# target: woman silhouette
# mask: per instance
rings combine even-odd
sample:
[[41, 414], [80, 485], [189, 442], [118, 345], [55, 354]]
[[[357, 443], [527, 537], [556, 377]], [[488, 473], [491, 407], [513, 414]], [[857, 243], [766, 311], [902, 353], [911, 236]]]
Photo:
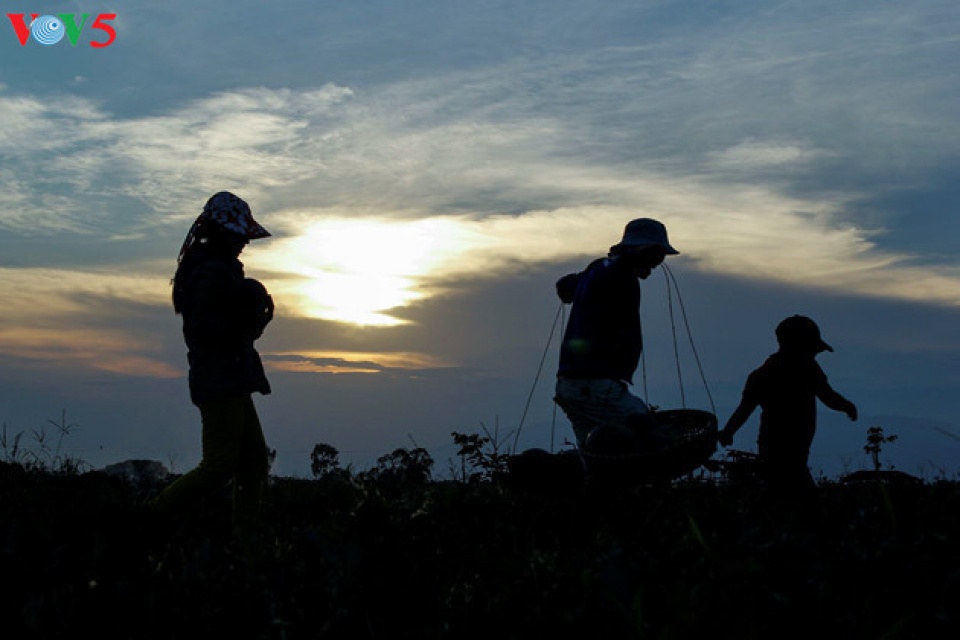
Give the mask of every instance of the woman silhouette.
[[250, 240], [270, 236], [269, 232], [255, 221], [246, 202], [229, 192], [220, 192], [211, 197], [189, 231], [178, 256], [178, 265], [173, 281], [173, 304], [175, 312], [183, 317], [183, 333], [188, 351], [190, 398], [200, 411], [202, 426], [202, 458], [198, 466], [167, 487], [152, 503], [160, 512], [169, 513], [196, 499], [222, 488], [233, 480], [233, 522], [238, 529], [246, 530], [255, 523], [269, 466], [266, 444], [252, 397], [252, 393], [270, 394], [270, 386], [254, 344], [273, 317], [274, 307], [272, 299], [260, 282], [245, 277], [239, 255]]

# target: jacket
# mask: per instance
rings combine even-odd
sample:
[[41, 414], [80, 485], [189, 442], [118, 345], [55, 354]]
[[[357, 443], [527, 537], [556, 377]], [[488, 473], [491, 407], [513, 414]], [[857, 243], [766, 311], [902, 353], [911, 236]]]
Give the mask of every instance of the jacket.
[[180, 302], [183, 319], [183, 333], [188, 352], [190, 394], [192, 403], [198, 405], [236, 395], [257, 392], [268, 395], [271, 391], [259, 354], [254, 347], [254, 342], [272, 318], [273, 304], [262, 283], [245, 277], [241, 261], [201, 250], [196, 256], [191, 256], [184, 278]]

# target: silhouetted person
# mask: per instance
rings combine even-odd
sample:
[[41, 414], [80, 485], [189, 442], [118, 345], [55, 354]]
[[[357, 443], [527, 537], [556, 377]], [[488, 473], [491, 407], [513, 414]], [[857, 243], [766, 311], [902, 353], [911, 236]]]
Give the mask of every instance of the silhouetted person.
[[570, 420], [579, 446], [584, 446], [590, 433], [598, 426], [610, 427], [603, 432], [614, 440], [613, 447], [620, 449], [634, 449], [656, 443], [660, 438], [648, 417], [649, 409], [644, 401], [630, 393], [629, 388], [643, 348], [639, 307], [641, 295], [638, 279], [646, 279], [654, 268], [661, 264], [666, 256], [679, 253], [670, 245], [664, 224], [652, 219], [642, 218], [627, 223], [621, 242], [611, 247], [607, 257], [594, 260], [583, 271], [566, 275], [556, 283], [557, 292], [563, 303], [573, 303], [561, 346], [555, 400]]
[[243, 266], [238, 257], [250, 240], [270, 236], [269, 232], [255, 221], [246, 202], [232, 193], [220, 192], [211, 197], [189, 231], [178, 256], [178, 266], [173, 281], [173, 304], [175, 312], [183, 317], [183, 333], [188, 351], [190, 398], [199, 409], [202, 423], [202, 458], [198, 466], [167, 487], [152, 503], [161, 513], [169, 513], [197, 499], [222, 489], [233, 480], [233, 520], [239, 530], [246, 531], [255, 521], [269, 467], [267, 447], [251, 393], [270, 394], [270, 386], [254, 344], [273, 317], [273, 301], [261, 283], [245, 277]]
[[807, 316], [794, 315], [782, 321], [775, 330], [780, 349], [748, 376], [739, 404], [717, 437], [721, 445], [728, 446], [733, 443], [733, 436], [757, 407], [761, 407], [761, 419], [758, 440], [758, 451], [764, 482], [771, 488], [797, 492], [813, 489], [815, 485], [807, 465], [810, 447], [815, 433], [817, 398], [829, 408], [846, 413], [851, 420], [857, 420], [857, 406], [833, 389], [815, 357], [822, 351], [834, 351], [822, 338], [817, 324]]

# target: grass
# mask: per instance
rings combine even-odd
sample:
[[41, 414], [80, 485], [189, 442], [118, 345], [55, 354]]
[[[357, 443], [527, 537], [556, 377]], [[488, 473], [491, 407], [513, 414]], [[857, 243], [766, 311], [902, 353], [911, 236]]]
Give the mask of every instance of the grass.
[[[315, 479], [271, 478], [258, 535], [244, 545], [229, 532], [227, 496], [216, 496], [173, 521], [159, 521], [135, 508], [134, 492], [121, 482], [97, 473], [64, 473], [16, 463], [0, 463], [0, 551], [6, 638], [55, 638], [90, 634], [100, 638], [339, 638], [551, 638], [572, 633], [611, 638], [771, 637], [800, 631], [847, 638], [953, 637], [960, 628], [960, 484], [941, 480], [917, 485], [821, 483], [815, 501], [795, 505], [769, 499], [750, 484], [720, 483], [707, 478], [615, 491], [596, 487], [564, 492], [530, 492], [513, 487], [502, 473], [439, 481], [402, 467], [428, 464], [421, 456], [392, 452], [374, 469], [362, 473], [340, 470], [331, 461]], [[464, 455], [475, 453], [475, 441], [464, 441]]]

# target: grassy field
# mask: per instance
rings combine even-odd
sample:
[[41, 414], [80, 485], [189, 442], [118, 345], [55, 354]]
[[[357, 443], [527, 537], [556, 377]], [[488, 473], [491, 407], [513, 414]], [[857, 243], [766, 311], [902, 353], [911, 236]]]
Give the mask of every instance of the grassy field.
[[552, 638], [583, 633], [606, 638], [775, 637], [808, 633], [844, 638], [960, 638], [960, 486], [957, 482], [821, 484], [815, 501], [795, 504], [762, 494], [754, 486], [700, 477], [663, 486], [613, 490], [600, 487], [520, 489], [488, 469], [439, 482], [424, 473], [429, 461], [401, 455], [377, 473], [357, 473], [322, 464], [314, 479], [271, 478], [259, 531], [244, 543], [230, 532], [227, 495], [215, 497], [173, 521], [160, 521], [136, 507], [137, 496], [125, 482], [99, 474], [0, 463], [0, 568], [3, 585], [2, 611], [6, 638], [318, 638]]

